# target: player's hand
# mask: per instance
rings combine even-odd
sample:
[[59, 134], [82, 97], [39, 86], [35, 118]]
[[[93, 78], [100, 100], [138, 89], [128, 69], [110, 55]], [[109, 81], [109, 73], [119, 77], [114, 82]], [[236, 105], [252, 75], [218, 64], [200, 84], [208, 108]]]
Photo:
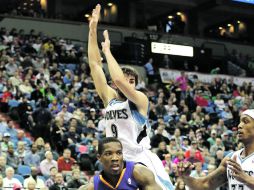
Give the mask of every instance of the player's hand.
[[104, 54], [108, 52], [109, 50], [110, 52], [110, 44], [109, 35], [107, 30], [106, 29], [103, 33], [104, 39], [105, 41], [101, 43], [102, 47], [102, 50]]
[[194, 167], [194, 165], [192, 163], [188, 162], [180, 162], [179, 164], [178, 162], [177, 168], [177, 172], [179, 176], [189, 176], [191, 172]]
[[92, 14], [91, 19], [89, 24], [89, 28], [92, 29], [96, 28], [99, 20], [100, 16], [101, 7], [100, 4], [97, 4], [95, 8], [95, 10], [94, 8]]
[[245, 183], [246, 181], [247, 178], [248, 180], [249, 176], [250, 175], [248, 175], [243, 171], [241, 167], [236, 161], [236, 155], [234, 155], [233, 159], [231, 159], [227, 160], [228, 167], [232, 172], [232, 176], [237, 180], [240, 182]]

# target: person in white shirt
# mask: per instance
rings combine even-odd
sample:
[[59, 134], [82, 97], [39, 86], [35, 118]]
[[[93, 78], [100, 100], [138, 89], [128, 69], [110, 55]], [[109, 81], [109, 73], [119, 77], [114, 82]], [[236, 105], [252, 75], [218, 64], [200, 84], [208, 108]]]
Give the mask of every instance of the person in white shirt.
[[38, 189], [44, 188], [46, 187], [44, 181], [38, 177], [38, 173], [37, 168], [33, 166], [32, 168], [31, 166], [31, 175], [27, 178], [25, 179], [23, 185], [24, 183], [24, 187], [26, 190], [29, 186], [29, 184], [31, 181], [35, 182], [35, 188]]
[[3, 180], [3, 190], [12, 190], [14, 186], [17, 186], [22, 187], [22, 185], [20, 181], [18, 179], [14, 178], [13, 179], [14, 173], [14, 169], [12, 167], [8, 167], [6, 170], [6, 176]]

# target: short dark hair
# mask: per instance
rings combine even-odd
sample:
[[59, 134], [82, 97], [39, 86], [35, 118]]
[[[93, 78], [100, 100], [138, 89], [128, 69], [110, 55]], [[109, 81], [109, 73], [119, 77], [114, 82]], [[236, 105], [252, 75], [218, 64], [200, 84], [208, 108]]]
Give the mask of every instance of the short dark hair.
[[98, 148], [98, 154], [101, 155], [103, 153], [104, 149], [104, 145], [108, 143], [115, 142], [119, 143], [123, 149], [122, 144], [117, 138], [113, 137], [105, 137], [107, 138], [103, 138], [103, 139], [99, 141]]
[[124, 74], [126, 74], [126, 75], [135, 77], [135, 83], [137, 86], [138, 82], [138, 73], [134, 68], [126, 66], [125, 66], [121, 67], [121, 68]]

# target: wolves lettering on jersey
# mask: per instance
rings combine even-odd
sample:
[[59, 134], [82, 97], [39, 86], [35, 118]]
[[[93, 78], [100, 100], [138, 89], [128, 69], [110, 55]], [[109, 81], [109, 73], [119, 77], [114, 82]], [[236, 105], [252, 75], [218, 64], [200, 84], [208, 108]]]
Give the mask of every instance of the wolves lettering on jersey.
[[[245, 158], [241, 158], [241, 154], [244, 149], [240, 149], [242, 150], [237, 151], [230, 155], [228, 156], [232, 159], [236, 154], [236, 161], [241, 167], [244, 172], [250, 176], [254, 177], [254, 153], [250, 155]], [[252, 190], [249, 188], [244, 184], [236, 180], [232, 175], [232, 171], [227, 167], [227, 179], [228, 177], [229, 190]]]
[[127, 110], [125, 109], [121, 109], [123, 110], [111, 110], [106, 112], [105, 117], [106, 120], [123, 119], [128, 119]]
[[145, 117], [139, 113], [136, 107], [133, 103], [128, 100], [124, 101], [120, 101], [113, 99], [106, 108], [105, 122], [106, 128], [106, 137], [116, 137], [122, 142], [123, 146], [123, 154], [125, 159], [130, 160], [134, 160], [136, 153], [141, 152], [144, 148], [149, 149], [150, 147], [150, 140], [148, 134], [150, 129], [147, 116]]

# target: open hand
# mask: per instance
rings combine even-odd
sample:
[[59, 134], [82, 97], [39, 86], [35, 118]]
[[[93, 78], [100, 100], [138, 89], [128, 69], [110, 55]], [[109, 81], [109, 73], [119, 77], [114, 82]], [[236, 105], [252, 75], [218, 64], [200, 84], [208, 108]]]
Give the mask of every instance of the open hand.
[[108, 51], [110, 51], [110, 44], [109, 35], [107, 30], [106, 29], [103, 33], [104, 39], [105, 41], [101, 43], [102, 47], [102, 50], [104, 54]]
[[227, 160], [228, 168], [232, 171], [232, 175], [236, 180], [240, 182], [245, 183], [246, 179], [248, 179], [249, 176], [243, 171], [241, 167], [236, 161], [236, 155], [234, 155], [233, 159], [231, 159]]
[[92, 29], [96, 27], [97, 27], [98, 21], [99, 21], [101, 8], [100, 4], [97, 4], [95, 8], [94, 10], [93, 8], [92, 16], [89, 24], [89, 28]]

